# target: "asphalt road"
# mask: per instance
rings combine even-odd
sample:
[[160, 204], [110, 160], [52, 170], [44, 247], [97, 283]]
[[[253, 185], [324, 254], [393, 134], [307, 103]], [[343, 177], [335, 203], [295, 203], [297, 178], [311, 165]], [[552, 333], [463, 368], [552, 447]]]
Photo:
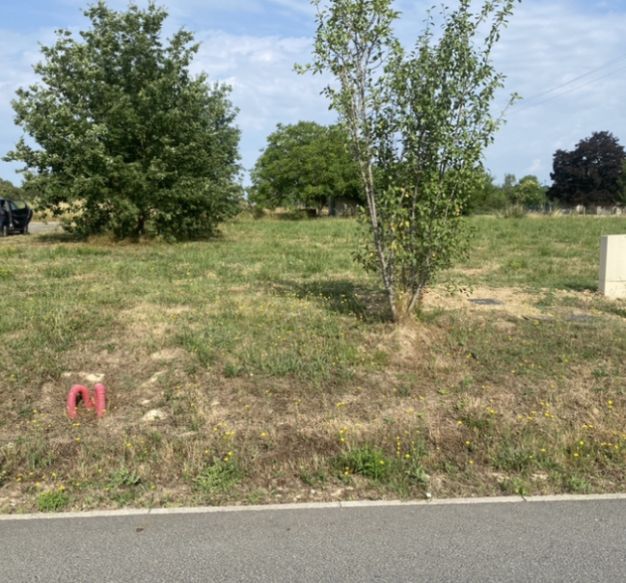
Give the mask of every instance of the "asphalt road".
[[0, 581], [8, 583], [33, 582], [59, 583], [236, 582], [521, 582], [580, 583], [626, 581], [626, 500], [573, 502], [545, 502], [433, 506], [279, 510], [92, 518], [68, 518], [49, 520], [0, 520]]

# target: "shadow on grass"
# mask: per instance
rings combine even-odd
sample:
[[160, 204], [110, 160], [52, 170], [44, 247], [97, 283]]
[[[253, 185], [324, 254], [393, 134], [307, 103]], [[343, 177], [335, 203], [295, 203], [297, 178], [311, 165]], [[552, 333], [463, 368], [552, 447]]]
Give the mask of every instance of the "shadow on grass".
[[75, 234], [66, 232], [56, 232], [52, 233], [48, 233], [38, 234], [33, 236], [33, 242], [43, 244], [51, 244], [72, 243], [85, 242], [85, 239]]
[[312, 213], [304, 211], [291, 211], [293, 212], [278, 213], [272, 216], [276, 219], [284, 221], [299, 221], [316, 220], [320, 218], [317, 214]]
[[275, 283], [272, 288], [273, 293], [280, 295], [294, 295], [301, 299], [316, 301], [335, 313], [354, 317], [365, 322], [374, 323], [388, 322], [391, 318], [384, 293], [380, 288], [358, 284], [350, 280], [318, 280], [306, 282], [280, 281]]
[[564, 281], [562, 284], [562, 288], [566, 290], [581, 292], [590, 292], [595, 293], [599, 291], [598, 286], [591, 284], [587, 281], [577, 281]]

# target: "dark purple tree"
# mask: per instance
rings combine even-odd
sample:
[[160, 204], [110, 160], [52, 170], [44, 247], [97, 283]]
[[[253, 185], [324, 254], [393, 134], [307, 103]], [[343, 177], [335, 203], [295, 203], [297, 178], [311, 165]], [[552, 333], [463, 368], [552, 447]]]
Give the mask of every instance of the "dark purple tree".
[[591, 137], [580, 141], [572, 151], [558, 150], [554, 155], [552, 178], [553, 184], [548, 192], [548, 198], [567, 205], [591, 205], [608, 206], [624, 202], [624, 163], [626, 159], [626, 153], [616, 137], [609, 132], [594, 132]]

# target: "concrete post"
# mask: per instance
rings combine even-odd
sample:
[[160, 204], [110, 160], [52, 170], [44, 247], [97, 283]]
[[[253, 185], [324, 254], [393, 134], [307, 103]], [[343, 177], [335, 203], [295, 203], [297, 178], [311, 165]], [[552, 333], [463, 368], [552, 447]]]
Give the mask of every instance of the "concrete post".
[[601, 240], [600, 285], [600, 290], [603, 295], [613, 299], [626, 298], [626, 235], [614, 235], [612, 236], [604, 236]]

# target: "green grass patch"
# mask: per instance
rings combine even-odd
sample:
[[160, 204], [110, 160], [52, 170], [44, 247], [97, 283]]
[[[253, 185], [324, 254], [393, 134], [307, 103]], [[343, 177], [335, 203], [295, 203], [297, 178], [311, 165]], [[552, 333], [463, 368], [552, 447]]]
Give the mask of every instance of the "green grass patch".
[[223, 494], [238, 484], [243, 479], [243, 473], [236, 460], [228, 457], [224, 459], [216, 459], [211, 463], [203, 468], [194, 480], [194, 484], [197, 490], [205, 496], [211, 499], [215, 497]]
[[[414, 324], [395, 328], [386, 321], [384, 296], [376, 279], [352, 260], [358, 231], [355, 220], [236, 220], [225, 225], [219, 238], [209, 242], [112, 244], [104, 239], [85, 243], [59, 236], [10, 237], [0, 243], [0, 345], [4, 348], [0, 384], [0, 511], [138, 506], [150, 507], [202, 503], [323, 501], [364, 497], [474, 496], [506, 493], [615, 492], [626, 484], [626, 301], [608, 301], [596, 294], [600, 235], [626, 232], [625, 218], [562, 217], [515, 220], [478, 217], [469, 220], [475, 233], [470, 259], [440, 277]], [[81, 407], [75, 422], [66, 419], [63, 406], [69, 388], [76, 383], [92, 385], [101, 375], [110, 392], [107, 416], [102, 422]], [[468, 299], [498, 300], [486, 305], [471, 304]]]
[[70, 497], [66, 492], [57, 489], [57, 490], [42, 493], [37, 496], [37, 507], [40, 512], [59, 512], [67, 508], [70, 502]]

